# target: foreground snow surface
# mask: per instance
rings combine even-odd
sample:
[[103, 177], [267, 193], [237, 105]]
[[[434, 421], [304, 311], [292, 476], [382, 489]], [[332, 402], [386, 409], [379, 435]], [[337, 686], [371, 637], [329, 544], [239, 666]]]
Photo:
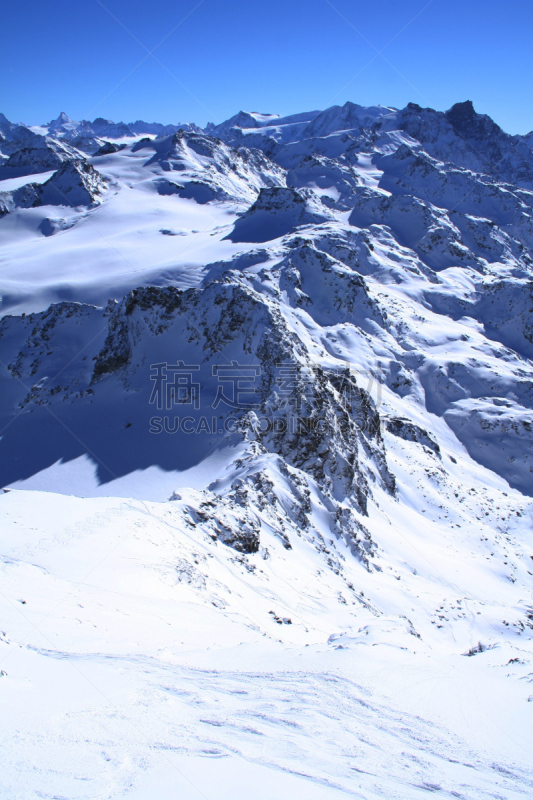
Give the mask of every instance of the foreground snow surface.
[[[287, 551], [273, 536], [258, 553], [241, 556], [184, 523], [185, 500], [162, 504], [110, 498], [87, 499], [15, 490], [0, 496], [3, 535], [0, 657], [3, 740], [0, 784], [3, 797], [236, 799], [256, 798], [421, 798], [435, 792], [444, 797], [485, 798], [531, 797], [533, 790], [531, 763], [531, 642], [497, 619], [504, 615], [511, 619], [527, 589], [520, 578], [506, 587], [486, 562], [485, 553], [462, 536], [450, 537], [442, 553], [425, 546], [423, 533], [399, 515], [389, 524], [395, 501], [370, 510], [371, 532], [390, 548], [396, 540], [405, 558], [374, 574], [351, 569], [358, 582], [351, 592], [335, 573], [325, 571], [323, 555], [306, 536], [293, 540], [294, 552]], [[525, 559], [519, 536], [508, 537], [519, 571]], [[470, 657], [463, 655], [481, 639], [488, 648]]]

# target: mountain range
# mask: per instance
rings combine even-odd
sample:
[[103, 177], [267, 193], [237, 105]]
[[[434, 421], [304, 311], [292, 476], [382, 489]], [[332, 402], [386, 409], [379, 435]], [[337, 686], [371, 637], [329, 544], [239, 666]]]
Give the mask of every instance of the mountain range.
[[[71, 121], [64, 113], [47, 125], [26, 127], [0, 117], [0, 452], [3, 580], [0, 649], [6, 737], [0, 781], [5, 796], [85, 798], [182, 798], [391, 797], [525, 798], [532, 793], [533, 627], [533, 135], [511, 136], [466, 100], [443, 112], [410, 103], [403, 109], [352, 104], [283, 117], [242, 111], [219, 125]], [[32, 718], [20, 714], [20, 703], [32, 703]]]

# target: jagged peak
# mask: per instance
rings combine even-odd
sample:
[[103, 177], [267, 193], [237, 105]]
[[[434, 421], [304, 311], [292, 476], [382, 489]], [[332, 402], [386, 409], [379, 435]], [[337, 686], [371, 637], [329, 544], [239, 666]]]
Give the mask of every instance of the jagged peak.
[[98, 117], [94, 119], [92, 124], [105, 125], [109, 125], [122, 124], [124, 123], [114, 123], [112, 120], [106, 119], [102, 117]]
[[474, 108], [473, 102], [470, 100], [466, 100], [466, 101], [455, 103], [446, 113], [447, 116], [452, 116], [467, 118], [472, 118], [478, 116]]
[[482, 126], [486, 129], [487, 135], [498, 136], [499, 134], [510, 138], [510, 134], [505, 133], [497, 123], [488, 115], [476, 112], [472, 101], [468, 100], [453, 105], [445, 114], [449, 122], [458, 130], [463, 132], [467, 129], [476, 129]]
[[58, 117], [50, 122], [47, 126], [50, 131], [62, 133], [70, 129], [74, 128], [79, 124], [74, 121], [63, 111], [61, 111]]

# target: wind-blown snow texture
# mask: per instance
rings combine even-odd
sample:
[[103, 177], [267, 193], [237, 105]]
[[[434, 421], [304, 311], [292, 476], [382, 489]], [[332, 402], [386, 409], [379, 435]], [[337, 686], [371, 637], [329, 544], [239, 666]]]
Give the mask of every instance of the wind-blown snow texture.
[[[0, 787], [4, 797], [169, 799], [328, 798], [527, 798], [532, 796], [533, 632], [533, 136], [510, 136], [466, 101], [443, 113], [410, 104], [404, 109], [347, 105], [288, 117], [242, 112], [218, 126], [73, 121], [64, 113], [46, 126], [15, 125], [0, 114], [0, 290], [4, 315], [0, 325], [0, 508], [2, 519], [0, 675], [4, 730]], [[232, 397], [226, 375], [243, 382]], [[179, 375], [190, 375], [180, 395]]]

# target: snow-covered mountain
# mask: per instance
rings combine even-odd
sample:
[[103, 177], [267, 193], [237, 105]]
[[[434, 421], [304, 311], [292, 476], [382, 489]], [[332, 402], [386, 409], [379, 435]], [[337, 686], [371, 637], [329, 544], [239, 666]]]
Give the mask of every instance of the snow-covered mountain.
[[83, 153], [65, 143], [50, 137], [36, 137], [29, 144], [14, 152], [0, 165], [0, 178], [6, 178], [37, 174], [57, 169], [66, 163], [85, 158]]
[[[99, 117], [92, 121], [86, 120], [74, 121], [65, 112], [61, 112], [56, 119], [42, 125], [24, 129], [9, 122], [4, 115], [0, 115], [0, 132], [6, 135], [9, 140], [31, 136], [44, 135], [66, 140], [72, 142], [103, 140], [127, 138], [133, 138], [143, 134], [151, 134], [155, 136], [164, 136], [173, 134], [181, 130], [201, 132], [201, 128], [193, 123], [182, 123], [165, 125], [155, 122], [150, 123], [140, 120], [131, 123], [115, 122]], [[91, 155], [96, 151], [92, 150]]]
[[10, 122], [4, 114], [0, 113], [0, 163], [1, 165], [2, 159], [29, 143], [34, 141], [39, 137], [36, 133], [26, 126]]
[[58, 136], [62, 134], [69, 134], [77, 128], [81, 124], [74, 121], [64, 112], [61, 112], [58, 117], [50, 122], [47, 127], [49, 134]]
[[163, 124], [154, 122], [150, 123], [138, 120], [136, 122], [128, 123], [128, 128], [134, 135], [143, 134], [153, 134], [157, 136], [165, 136], [174, 134], [181, 130], [201, 133], [202, 129], [193, 123], [183, 123], [163, 125]]
[[[3, 574], [0, 689], [6, 692], [2, 790], [6, 796], [89, 798], [289, 798], [422, 798], [432, 793], [465, 798], [526, 798], [532, 794], [533, 624], [533, 153], [528, 137], [511, 136], [466, 101], [443, 113], [411, 104], [404, 109], [346, 105], [287, 117], [243, 111], [218, 126], [75, 123], [64, 114], [28, 141], [2, 116], [0, 130], [9, 144], [0, 173], [0, 290], [4, 315], [0, 323], [0, 454]], [[31, 701], [32, 717], [19, 713]]]

